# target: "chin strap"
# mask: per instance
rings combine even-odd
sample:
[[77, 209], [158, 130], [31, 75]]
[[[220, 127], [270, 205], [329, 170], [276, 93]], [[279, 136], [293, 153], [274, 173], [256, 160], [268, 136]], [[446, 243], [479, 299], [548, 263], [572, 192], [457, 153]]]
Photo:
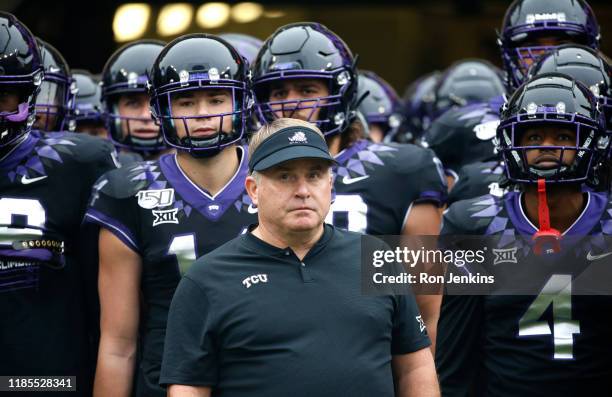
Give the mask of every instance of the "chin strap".
[[561, 248], [560, 246], [561, 234], [558, 230], [550, 227], [550, 223], [549, 210], [547, 202], [545, 179], [541, 178], [538, 181], [538, 212], [539, 230], [533, 235], [532, 239], [534, 242], [533, 250], [536, 255], [541, 255], [544, 253], [556, 253], [560, 252]]

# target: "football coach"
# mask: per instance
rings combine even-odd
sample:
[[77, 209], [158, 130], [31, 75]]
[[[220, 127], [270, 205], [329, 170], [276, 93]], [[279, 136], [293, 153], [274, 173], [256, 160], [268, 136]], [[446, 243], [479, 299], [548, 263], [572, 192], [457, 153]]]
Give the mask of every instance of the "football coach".
[[196, 261], [179, 284], [170, 307], [160, 383], [168, 388], [168, 396], [196, 396], [335, 397], [440, 396], [433, 359], [429, 348], [430, 342], [422, 325], [413, 295], [366, 296], [361, 293], [361, 235], [338, 229], [324, 222], [331, 205], [333, 161], [322, 133], [313, 125], [296, 119], [278, 119], [259, 130], [252, 138], [249, 149], [249, 175], [245, 182], [247, 191], [258, 212], [258, 223], [246, 233], [232, 240]]

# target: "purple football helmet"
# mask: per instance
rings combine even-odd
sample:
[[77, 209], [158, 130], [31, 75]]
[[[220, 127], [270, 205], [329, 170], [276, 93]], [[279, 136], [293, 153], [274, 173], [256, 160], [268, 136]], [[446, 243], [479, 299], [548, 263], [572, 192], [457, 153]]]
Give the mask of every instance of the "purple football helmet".
[[485, 103], [496, 97], [502, 97], [505, 93], [505, 89], [501, 71], [498, 68], [487, 61], [479, 59], [465, 59], [456, 62], [447, 68], [436, 84], [433, 90], [433, 100], [429, 104], [429, 116], [432, 120], [438, 117], [443, 113], [453, 107], [462, 107], [474, 103]]
[[[148, 94], [147, 84], [149, 80], [150, 70], [157, 56], [164, 47], [164, 43], [156, 40], [139, 40], [125, 45], [117, 50], [109, 59], [103, 68], [101, 97], [110, 138], [116, 146], [142, 153], [157, 152], [166, 148], [158, 126], [154, 125], [152, 116], [123, 116], [119, 114], [118, 101], [122, 95], [137, 94]], [[135, 125], [141, 126], [146, 131], [140, 132]]]
[[[11, 14], [0, 11], [0, 89], [3, 99], [0, 111], [0, 149], [21, 141], [30, 131], [35, 119], [35, 106], [37, 95], [39, 91], [43, 76], [43, 69], [39, 49], [34, 37], [27, 27]], [[15, 103], [8, 103], [12, 98], [16, 98]]]
[[[515, 0], [508, 8], [504, 17], [498, 40], [504, 65], [507, 75], [507, 85], [513, 89], [519, 86], [526, 78], [528, 69], [538, 58], [547, 53], [557, 45], [567, 43], [583, 44], [595, 49], [599, 47], [600, 30], [594, 14], [590, 6], [583, 0]], [[548, 40], [554, 40], [557, 44], [541, 44], [539, 40]]]
[[[181, 36], [167, 45], [153, 63], [151, 79], [151, 105], [154, 116], [160, 124], [163, 136], [169, 146], [188, 152], [195, 157], [206, 157], [215, 155], [224, 147], [238, 143], [244, 135], [253, 100], [248, 84], [248, 66], [244, 58], [225, 40], [213, 35], [200, 33]], [[176, 115], [173, 111], [173, 101], [185, 96], [193, 95], [202, 90], [210, 92], [225, 90], [230, 92], [232, 103], [232, 112], [202, 115], [196, 114], [185, 116]], [[219, 125], [215, 127], [214, 134], [198, 136], [197, 131], [191, 131], [187, 124], [196, 120], [205, 123], [209, 119], [219, 119]], [[224, 120], [231, 120], [231, 131], [223, 131]], [[180, 136], [176, 124], [182, 124], [186, 136]]]
[[222, 38], [228, 42], [248, 61], [249, 65], [253, 64], [256, 57], [263, 44], [263, 41], [253, 36], [248, 35], [244, 34], [234, 33], [225, 33], [218, 36]]
[[368, 124], [376, 124], [380, 125], [386, 142], [393, 139], [398, 132], [401, 126], [404, 124], [403, 105], [395, 90], [384, 80], [379, 76], [373, 72], [369, 71], [359, 70], [358, 96], [361, 98], [368, 93], [361, 102], [358, 109], [365, 118]]
[[74, 131], [75, 123], [71, 116], [74, 109], [75, 99], [77, 90], [76, 83], [71, 76], [69, 67], [66, 61], [59, 51], [47, 42], [37, 38], [38, 43], [44, 69], [43, 81], [37, 98], [36, 107], [36, 120], [34, 128], [43, 131]]
[[586, 46], [571, 44], [556, 47], [551, 53], [542, 58], [529, 69], [529, 78], [544, 73], [556, 72], [565, 74], [586, 85], [593, 93], [597, 98], [605, 118], [607, 132], [612, 138], [612, 69], [605, 59], [596, 51]]
[[406, 89], [403, 97], [404, 107], [404, 114], [406, 119], [407, 131], [402, 135], [396, 135], [396, 141], [403, 142], [412, 142], [419, 139], [424, 131], [430, 127], [431, 120], [427, 112], [427, 110], [435, 98], [433, 91], [441, 75], [440, 71], [434, 71], [423, 76], [412, 82]]
[[[293, 117], [307, 112], [306, 120], [316, 124], [326, 136], [342, 133], [354, 121], [357, 91], [357, 79], [355, 61], [349, 48], [337, 35], [321, 24], [304, 22], [282, 26], [266, 40], [256, 59], [252, 69], [257, 115], [261, 123], [266, 123], [278, 117]], [[291, 79], [306, 79], [320, 79], [327, 85], [329, 92], [328, 96], [296, 100], [284, 100], [270, 101], [271, 85]], [[314, 116], [319, 109], [317, 120]]]
[[[497, 149], [505, 162], [507, 176], [510, 181], [521, 184], [537, 183], [538, 179], [544, 179], [548, 182], [573, 183], [586, 182], [594, 186], [598, 185], [597, 172], [603, 169], [601, 163], [606, 157], [610, 140], [605, 131], [603, 116], [598, 106], [597, 99], [588, 87], [566, 75], [558, 73], [543, 73], [525, 83], [517, 89], [502, 109], [500, 124], [497, 129], [496, 138]], [[573, 144], [563, 146], [523, 145], [521, 139], [527, 130], [544, 126], [553, 126], [574, 131], [576, 136]], [[537, 149], [561, 153], [555, 166], [545, 166], [530, 165], [527, 160], [528, 151]], [[573, 155], [573, 161], [563, 161]]]

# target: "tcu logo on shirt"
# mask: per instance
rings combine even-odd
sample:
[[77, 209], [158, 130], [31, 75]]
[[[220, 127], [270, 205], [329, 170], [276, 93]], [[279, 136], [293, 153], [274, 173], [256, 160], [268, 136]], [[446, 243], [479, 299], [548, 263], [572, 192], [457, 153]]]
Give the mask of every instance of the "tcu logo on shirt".
[[242, 283], [246, 288], [250, 288], [253, 284], [258, 284], [259, 282], [266, 283], [268, 282], [268, 279], [267, 274], [259, 274], [255, 275], [252, 275], [246, 278], [242, 281]]

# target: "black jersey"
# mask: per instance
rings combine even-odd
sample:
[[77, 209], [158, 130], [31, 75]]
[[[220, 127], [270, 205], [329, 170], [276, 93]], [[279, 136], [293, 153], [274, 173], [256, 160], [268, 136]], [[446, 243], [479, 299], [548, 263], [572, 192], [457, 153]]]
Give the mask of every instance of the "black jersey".
[[499, 109], [503, 101], [503, 97], [496, 97], [489, 102], [472, 104], [462, 107], [452, 108], [433, 121], [422, 137], [423, 145], [432, 149], [441, 161], [447, 171], [452, 174], [456, 174], [462, 166], [475, 162], [495, 160], [497, 156], [493, 142], [499, 122]]
[[114, 233], [122, 242], [137, 253], [142, 258], [142, 276], [141, 285], [144, 303], [141, 324], [142, 357], [137, 370], [136, 393], [140, 396], [165, 396], [165, 391], [158, 385], [168, 311], [172, 297], [182, 275], [196, 259], [244, 232], [249, 224], [257, 222], [256, 211], [244, 188], [244, 181], [248, 172], [248, 161], [246, 157], [246, 148], [237, 147], [240, 165], [234, 176], [220, 192], [212, 196], [195, 185], [183, 172], [179, 166], [175, 154], [165, 154], [155, 161], [138, 163], [110, 172], [102, 177], [96, 184], [86, 218], [89, 222], [94, 222]]
[[505, 188], [501, 187], [503, 175], [505, 171], [502, 161], [490, 161], [488, 162], [479, 162], [466, 165], [461, 168], [457, 176], [456, 182], [449, 193], [447, 203], [449, 207], [452, 203], [463, 200], [490, 194], [497, 197], [501, 197], [505, 192]]
[[130, 165], [138, 162], [142, 162], [143, 160], [142, 156], [140, 154], [133, 152], [125, 151], [122, 151], [118, 152], [118, 160], [122, 167]]
[[424, 149], [415, 145], [388, 143], [382, 144], [361, 140], [335, 156], [338, 164], [334, 169], [335, 178], [334, 183], [335, 197], [326, 221], [338, 227], [357, 232], [378, 235], [400, 235], [412, 205], [424, 202], [430, 202], [441, 206], [446, 200], [446, 183], [440, 163], [431, 150]]
[[89, 294], [96, 291], [95, 284], [88, 283], [92, 263], [83, 263], [78, 254], [84, 243], [80, 228], [92, 185], [101, 174], [115, 167], [113, 146], [109, 142], [85, 135], [68, 133], [42, 134], [33, 131], [0, 162], [0, 311], [2, 318], [0, 329], [0, 344], [3, 348], [0, 363], [0, 375], [48, 375], [77, 376], [77, 393], [67, 392], [66, 395], [90, 395], [94, 365], [90, 337], [92, 330], [88, 328]]
[[[538, 284], [539, 295], [444, 296], [438, 328], [436, 359], [443, 395], [448, 396], [568, 396], [605, 394], [612, 386], [612, 367], [609, 360], [612, 353], [612, 319], [607, 315], [612, 309], [612, 296], [603, 296], [572, 294], [584, 278], [578, 278], [593, 263], [589, 246], [566, 249], [559, 257], [544, 255], [531, 262], [531, 266], [537, 264], [537, 277], [532, 277], [533, 270], [521, 269], [517, 263], [500, 264], [496, 266], [516, 266], [512, 272], [519, 279]], [[501, 198], [489, 195], [457, 202], [450, 207], [444, 218], [443, 235], [467, 235], [500, 236], [499, 243], [505, 247], [525, 247], [522, 236], [531, 237], [537, 229], [524, 214], [520, 192], [508, 192]], [[585, 192], [588, 198], [586, 207], [575, 223], [565, 232], [563, 236], [604, 236], [612, 233], [612, 205], [606, 193]], [[530, 274], [528, 280], [520, 274]]]

